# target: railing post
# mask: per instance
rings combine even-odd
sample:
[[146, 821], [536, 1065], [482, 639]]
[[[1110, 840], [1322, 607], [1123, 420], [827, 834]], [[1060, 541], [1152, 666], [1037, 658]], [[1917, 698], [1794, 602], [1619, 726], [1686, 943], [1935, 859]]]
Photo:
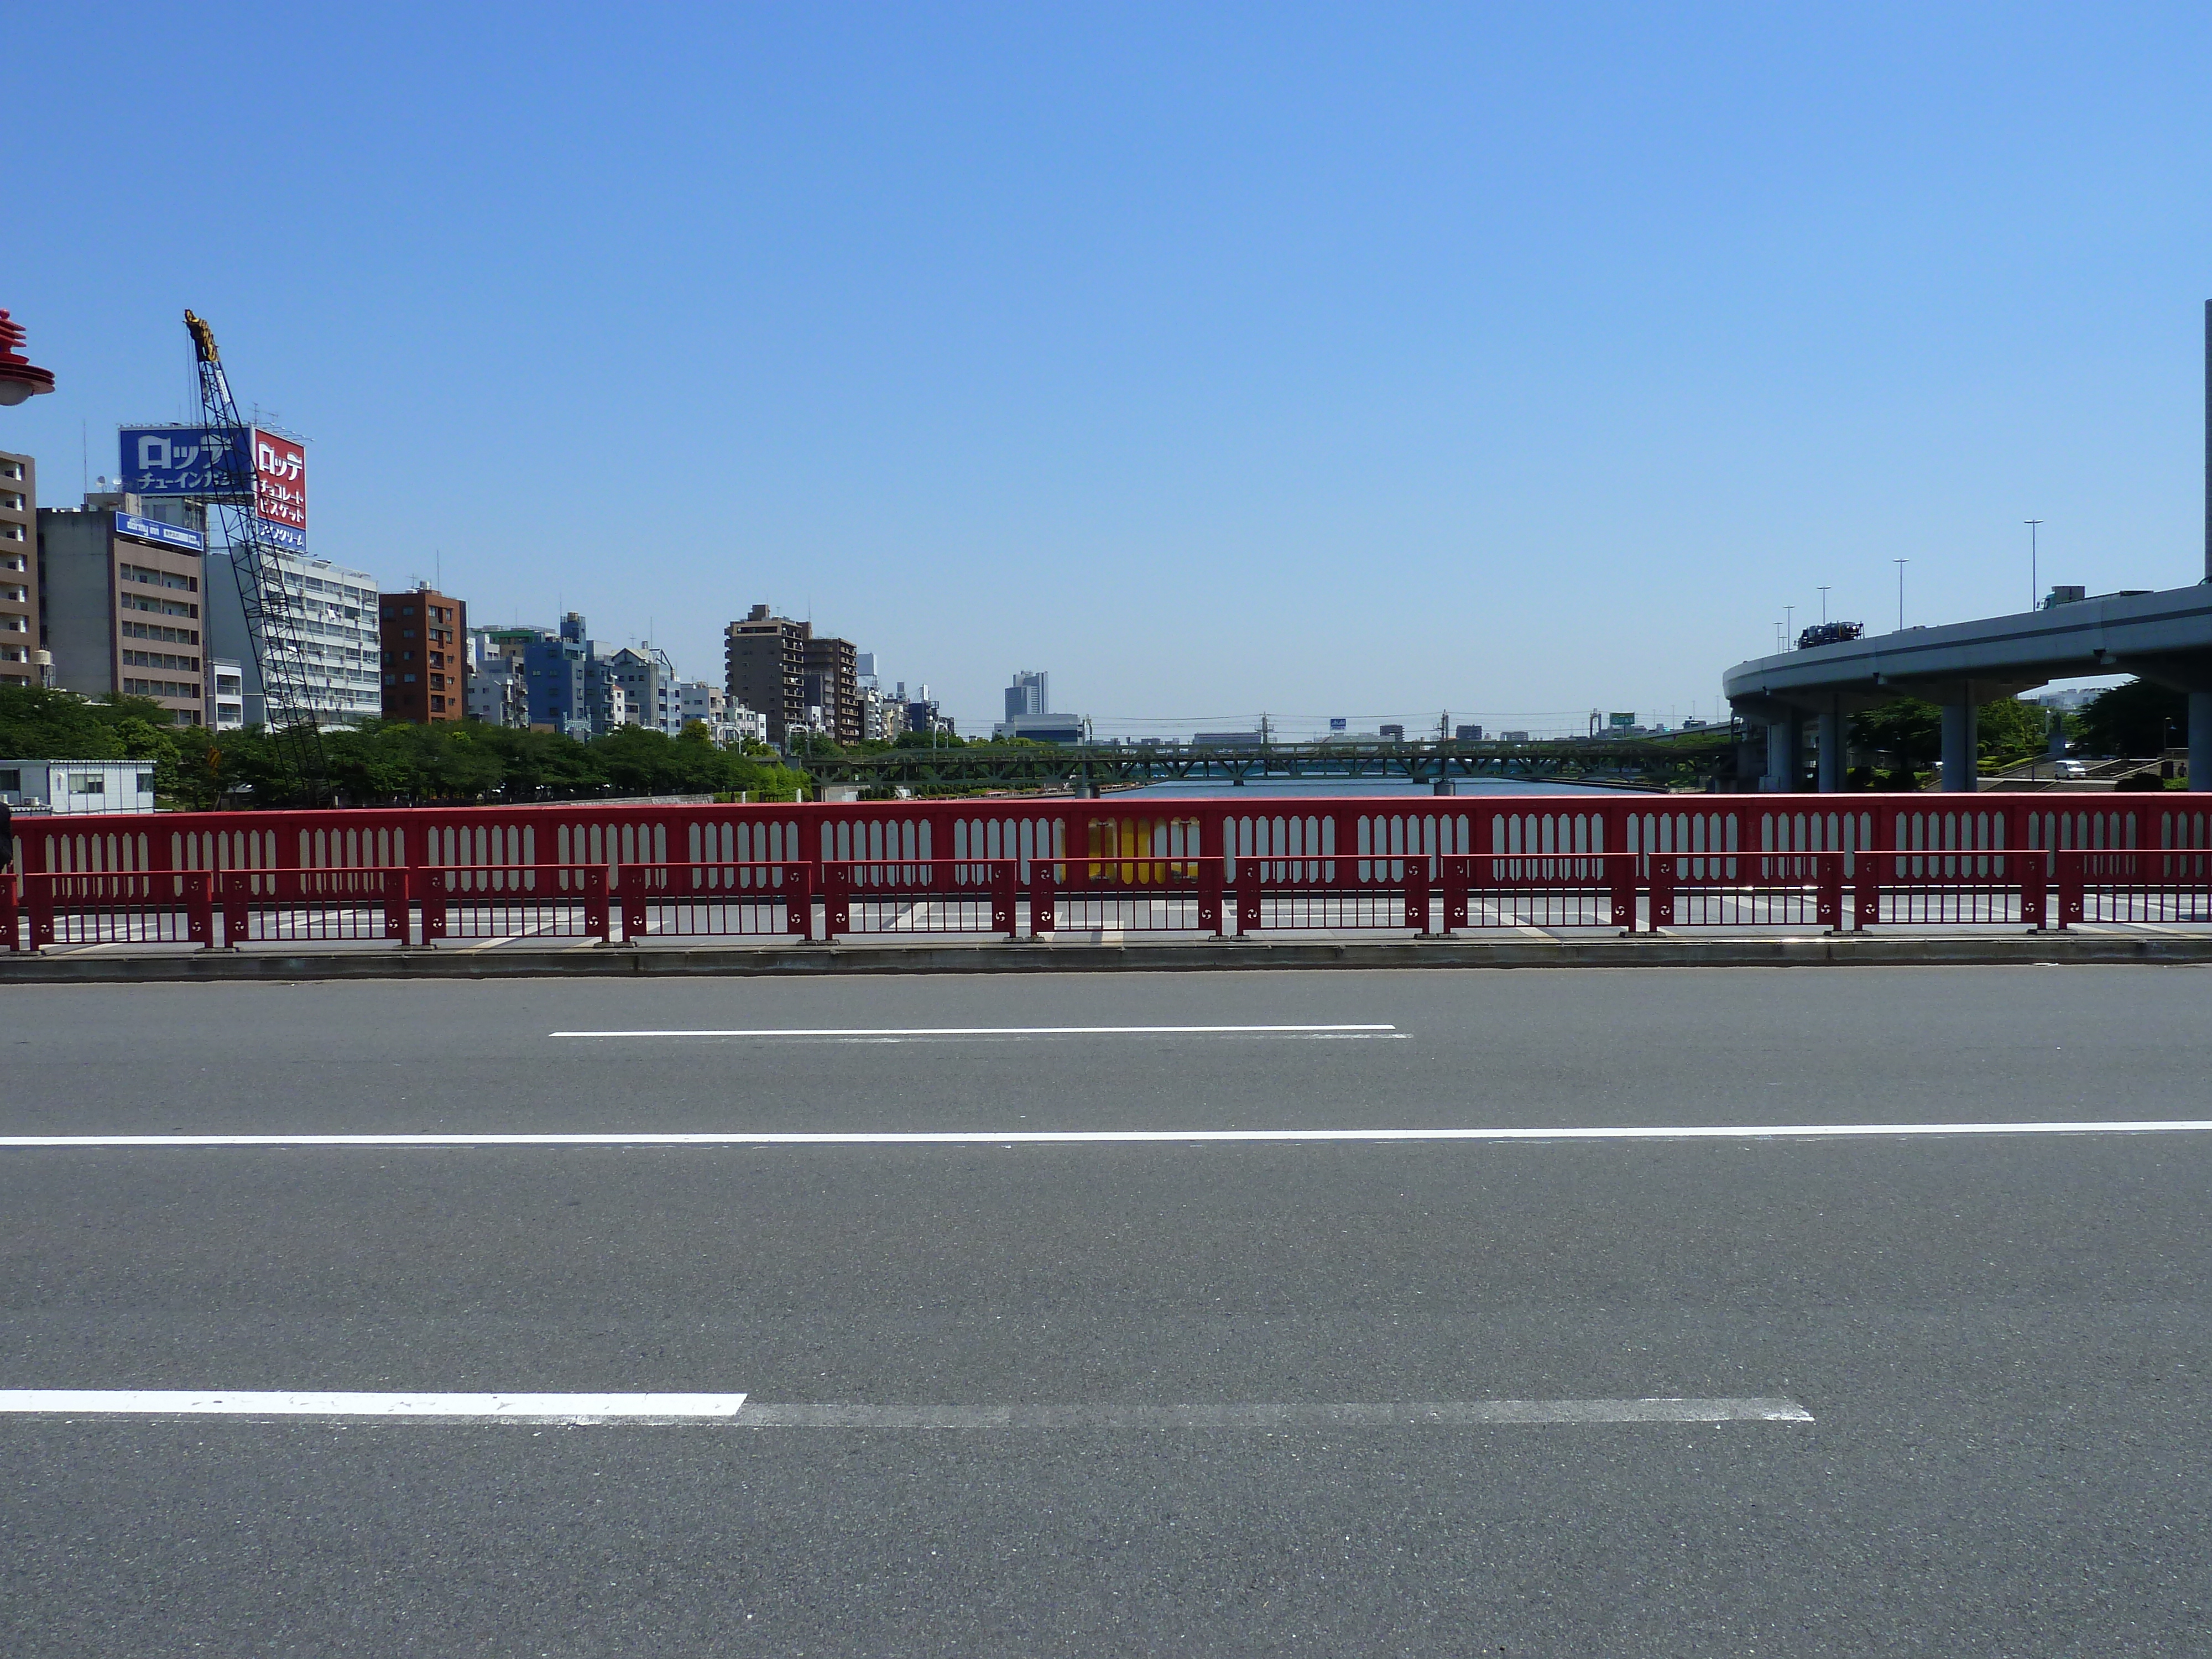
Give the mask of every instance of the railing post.
[[596, 936], [602, 944], [612, 944], [611, 914], [606, 868], [603, 866], [583, 866], [580, 872], [581, 876], [586, 932]]
[[1018, 931], [1017, 916], [1018, 883], [1018, 862], [1012, 860], [994, 860], [990, 867], [991, 884], [992, 926], [994, 933], [1002, 933], [1010, 939], [1016, 938]]
[[1431, 934], [1430, 898], [1431, 893], [1427, 855], [1414, 854], [1407, 857], [1404, 885], [1405, 924], [1424, 938]]
[[1239, 935], [1260, 932], [1261, 925], [1261, 860], [1236, 860], [1232, 866]]
[[1650, 859], [1650, 874], [1649, 884], [1650, 927], [1653, 931], [1674, 926], [1675, 921], [1678, 866], [1675, 854], [1652, 854]]
[[623, 943], [636, 945], [647, 935], [647, 908], [649, 872], [646, 866], [633, 864], [617, 864], [616, 871], [616, 890], [619, 896], [623, 921]]
[[1879, 924], [1882, 871], [1886, 860], [1894, 868], [1897, 855], [1890, 853], [1860, 850], [1855, 854], [1854, 900], [1854, 931], [1864, 932]]
[[2069, 924], [2084, 921], [2086, 908], [2086, 856], [2078, 849], [2055, 851], [2051, 855], [2056, 862], [2059, 909], [2058, 929], [2063, 931]]
[[419, 891], [422, 944], [427, 946], [447, 936], [447, 872], [439, 867], [418, 867]]
[[826, 941], [834, 943], [840, 936], [851, 931], [850, 909], [852, 886], [852, 866], [841, 863], [823, 863], [823, 868], [825, 878], [824, 932]]
[[384, 930], [386, 939], [396, 939], [404, 949], [409, 943], [411, 909], [410, 871], [404, 866], [384, 868], [380, 872], [384, 908]]
[[1030, 933], [1033, 939], [1054, 931], [1056, 927], [1056, 892], [1051, 860], [1042, 856], [1033, 860], [1030, 890]]
[[10, 871], [0, 867], [0, 932], [4, 932], [7, 950], [13, 954], [22, 950], [20, 929], [18, 888], [16, 879]]
[[246, 940], [250, 932], [247, 884], [251, 878], [246, 871], [232, 870], [219, 872], [215, 876], [216, 902], [222, 915], [224, 948], [235, 949]]
[[176, 878], [181, 883], [186, 911], [188, 939], [204, 949], [214, 947], [214, 927], [209, 875], [203, 872], [180, 872]]
[[812, 942], [812, 878], [813, 865], [809, 862], [797, 862], [781, 866], [781, 887], [787, 908], [786, 933]]
[[1470, 925], [1469, 866], [1472, 860], [1463, 854], [1443, 858], [1441, 872], [1443, 897], [1443, 921], [1442, 932], [1448, 936], [1456, 929], [1467, 929]]
[[1215, 938], [1224, 936], [1224, 888], [1222, 862], [1219, 854], [1201, 856], [1197, 865], [1198, 923], [1200, 931], [1210, 931]]
[[55, 888], [58, 881], [69, 878], [45, 875], [26, 877], [27, 907], [31, 922], [31, 945], [34, 951], [56, 942], [56, 908]]
[[[1631, 934], [1637, 931], [1637, 856], [1617, 853], [1606, 859], [1612, 925]], [[1666, 857], [1668, 921], [1672, 920], [1673, 859]], [[1654, 856], [1654, 926], [1658, 925], [1656, 873], [1661, 860]]]
[[2049, 880], [2048, 854], [2024, 848], [2007, 854], [2016, 862], [2020, 873], [2020, 909], [2022, 921], [2036, 931], [2044, 931], [2046, 926]]
[[1825, 852], [1808, 855], [1816, 860], [1816, 924], [1834, 932], [1844, 932], [1843, 916], [1843, 856], [1840, 853]]

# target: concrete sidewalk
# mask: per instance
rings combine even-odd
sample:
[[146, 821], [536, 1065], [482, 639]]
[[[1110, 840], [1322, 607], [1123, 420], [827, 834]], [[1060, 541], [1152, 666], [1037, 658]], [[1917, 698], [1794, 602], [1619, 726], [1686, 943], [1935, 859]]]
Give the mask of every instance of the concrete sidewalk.
[[1483, 938], [1080, 943], [989, 940], [954, 943], [641, 946], [585, 944], [396, 949], [260, 946], [234, 951], [99, 945], [0, 956], [0, 984], [283, 981], [1039, 973], [1312, 969], [1690, 967], [2089, 964], [2212, 965], [2212, 932], [2085, 929], [2032, 933], [2008, 930], [1864, 933], [1662, 934]]

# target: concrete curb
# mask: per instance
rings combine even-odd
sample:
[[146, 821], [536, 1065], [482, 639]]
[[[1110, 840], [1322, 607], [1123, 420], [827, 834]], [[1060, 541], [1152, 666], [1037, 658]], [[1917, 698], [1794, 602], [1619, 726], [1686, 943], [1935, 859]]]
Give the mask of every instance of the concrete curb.
[[1218, 941], [1176, 944], [1066, 944], [1000, 941], [936, 945], [784, 945], [744, 947], [574, 947], [560, 950], [197, 952], [175, 955], [0, 956], [0, 984], [499, 979], [540, 977], [640, 977], [1452, 968], [1455, 969], [2099, 964], [2212, 965], [2212, 937], [2048, 933], [1928, 936], [1835, 935], [1750, 938], [1663, 936], [1547, 940], [1531, 939], [1276, 942]]

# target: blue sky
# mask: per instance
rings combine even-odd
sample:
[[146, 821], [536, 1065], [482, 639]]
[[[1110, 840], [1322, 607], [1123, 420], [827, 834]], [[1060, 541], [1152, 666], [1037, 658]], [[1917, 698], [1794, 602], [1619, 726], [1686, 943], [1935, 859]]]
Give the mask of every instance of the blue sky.
[[2203, 306], [2212, 283], [2212, 9], [2197, 6], [1413, 6], [99, 8], [26, 3], [9, 16], [9, 239], [0, 290], [61, 390], [0, 416], [0, 445], [36, 454], [49, 503], [112, 466], [114, 427], [186, 412], [185, 305], [214, 321], [238, 392], [309, 436], [313, 544], [396, 586], [436, 573], [486, 621], [585, 611], [599, 638], [657, 640], [688, 673], [719, 678], [720, 626], [762, 599], [877, 651], [886, 676], [931, 684], [967, 728], [993, 717], [1011, 670], [1048, 668], [1057, 705], [1128, 731], [1346, 716], [1546, 726], [1594, 708], [1711, 716], [1724, 666], [1770, 648], [1785, 605], [1894, 626], [1896, 557], [1908, 557], [1908, 621], [1929, 623], [2025, 607], [2027, 518], [2043, 518], [2043, 579], [2105, 588], [2180, 585], [2203, 571]]

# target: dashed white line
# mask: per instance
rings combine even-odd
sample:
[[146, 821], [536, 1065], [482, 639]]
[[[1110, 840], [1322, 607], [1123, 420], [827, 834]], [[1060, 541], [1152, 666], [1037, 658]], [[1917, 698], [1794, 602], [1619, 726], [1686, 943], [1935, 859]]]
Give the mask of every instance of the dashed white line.
[[562, 1030], [548, 1033], [551, 1038], [807, 1038], [964, 1037], [1136, 1036], [1292, 1035], [1396, 1032], [1394, 1024], [1298, 1024], [915, 1028], [786, 1028]]
[[479, 1419], [570, 1422], [635, 1419], [660, 1420], [734, 1419], [746, 1399], [744, 1394], [623, 1394], [301, 1392], [192, 1390], [0, 1389], [0, 1413], [72, 1416], [125, 1415], [183, 1416], [206, 1415]]

